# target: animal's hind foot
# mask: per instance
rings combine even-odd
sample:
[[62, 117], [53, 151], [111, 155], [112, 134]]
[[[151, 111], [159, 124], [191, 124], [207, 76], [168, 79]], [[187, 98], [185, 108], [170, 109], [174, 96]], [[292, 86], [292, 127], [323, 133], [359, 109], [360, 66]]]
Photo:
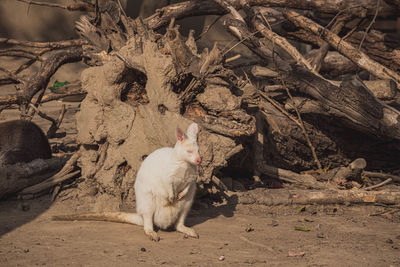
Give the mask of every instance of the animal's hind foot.
[[160, 239], [160, 238], [157, 233], [153, 230], [148, 230], [144, 232], [146, 233], [145, 234], [149, 237], [151, 241], [156, 241], [157, 243]]
[[192, 228], [184, 226], [185, 225], [179, 225], [181, 226], [177, 226], [177, 231], [182, 233], [188, 236], [193, 238], [197, 238], [198, 240], [199, 236], [196, 231]]

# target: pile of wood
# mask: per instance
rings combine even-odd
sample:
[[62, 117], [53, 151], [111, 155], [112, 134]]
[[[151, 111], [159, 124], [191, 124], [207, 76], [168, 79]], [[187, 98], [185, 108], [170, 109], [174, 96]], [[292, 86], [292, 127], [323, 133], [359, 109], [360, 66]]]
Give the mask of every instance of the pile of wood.
[[[64, 9], [88, 11], [75, 25], [81, 39], [60, 42], [38, 43], [1, 39], [8, 47], [0, 52], [0, 56], [27, 57], [28, 61], [17, 70], [1, 69], [0, 83], [16, 83], [18, 88], [17, 94], [0, 98], [1, 107], [20, 106], [22, 117], [32, 117], [32, 109], [40, 103], [69, 95], [87, 94], [77, 118], [81, 174], [85, 181], [80, 186], [89, 190], [94, 187], [96, 198], [110, 195], [123, 202], [132, 201], [134, 178], [143, 158], [157, 148], [175, 144], [174, 131], [177, 126], [184, 128], [193, 120], [201, 126], [199, 142], [202, 161], [198, 183], [202, 193], [228, 192], [234, 190], [244, 190], [259, 186], [297, 187], [322, 190], [335, 202], [348, 196], [344, 202], [381, 202], [392, 204], [400, 202], [400, 192], [379, 193], [380, 198], [370, 198], [376, 194], [368, 191], [392, 182], [399, 182], [400, 164], [400, 108], [398, 95], [399, 85], [400, 39], [393, 34], [374, 27], [377, 20], [395, 18], [400, 8], [396, 1], [365, 0], [361, 1], [336, 1], [336, 5], [324, 0], [292, 1], [213, 0], [180, 2], [158, 9], [151, 17], [134, 19], [127, 16], [118, 1], [77, 1]], [[199, 50], [193, 32], [184, 38], [179, 31], [179, 19], [193, 16], [225, 14], [221, 22], [235, 39], [229, 47], [213, 44], [209, 49]], [[59, 94], [45, 92], [50, 78], [63, 64], [82, 60], [90, 67], [83, 72], [81, 79], [82, 88], [72, 87]], [[29, 80], [20, 79], [18, 74], [38, 59], [43, 64], [37, 74]], [[358, 190], [357, 197], [348, 193], [348, 189]], [[53, 54], [43, 61], [44, 55], [49, 52]]]

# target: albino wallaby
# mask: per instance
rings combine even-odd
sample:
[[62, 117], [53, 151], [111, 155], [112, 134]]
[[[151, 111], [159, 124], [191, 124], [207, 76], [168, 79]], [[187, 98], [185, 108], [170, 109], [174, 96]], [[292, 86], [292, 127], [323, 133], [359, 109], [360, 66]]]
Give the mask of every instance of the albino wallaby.
[[188, 128], [186, 134], [177, 127], [176, 132], [177, 142], [174, 147], [167, 147], [159, 149], [153, 152], [143, 161], [137, 175], [135, 183], [136, 205], [136, 209], [137, 213], [111, 212], [71, 215], [54, 216], [52, 220], [96, 220], [129, 223], [143, 226], [146, 235], [152, 240], [159, 241], [159, 237], [152, 226], [154, 225], [162, 229], [173, 227], [178, 231], [183, 233], [190, 237], [199, 238], [195, 230], [184, 225], [185, 219], [191, 207], [196, 191], [197, 166], [201, 161], [197, 141], [198, 125], [193, 122]]

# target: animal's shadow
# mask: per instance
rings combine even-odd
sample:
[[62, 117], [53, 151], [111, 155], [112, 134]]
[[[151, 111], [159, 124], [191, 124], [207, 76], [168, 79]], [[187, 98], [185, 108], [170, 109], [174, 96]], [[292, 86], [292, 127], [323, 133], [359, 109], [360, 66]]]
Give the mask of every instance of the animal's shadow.
[[234, 216], [234, 212], [238, 203], [238, 197], [235, 195], [233, 195], [229, 197], [227, 196], [225, 197], [227, 201], [226, 204], [217, 206], [213, 206], [206, 208], [196, 209], [192, 209], [192, 210], [189, 214], [188, 218], [186, 220], [186, 225], [190, 227], [203, 223], [209, 220], [217, 217], [221, 215], [225, 217], [232, 217]]

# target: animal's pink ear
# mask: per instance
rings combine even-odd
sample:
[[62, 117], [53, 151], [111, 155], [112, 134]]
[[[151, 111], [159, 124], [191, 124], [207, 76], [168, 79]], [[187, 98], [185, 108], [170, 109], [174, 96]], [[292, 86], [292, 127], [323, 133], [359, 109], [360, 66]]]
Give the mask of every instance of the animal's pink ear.
[[176, 136], [177, 140], [181, 142], [184, 141], [185, 137], [185, 135], [183, 131], [179, 128], [176, 128]]

